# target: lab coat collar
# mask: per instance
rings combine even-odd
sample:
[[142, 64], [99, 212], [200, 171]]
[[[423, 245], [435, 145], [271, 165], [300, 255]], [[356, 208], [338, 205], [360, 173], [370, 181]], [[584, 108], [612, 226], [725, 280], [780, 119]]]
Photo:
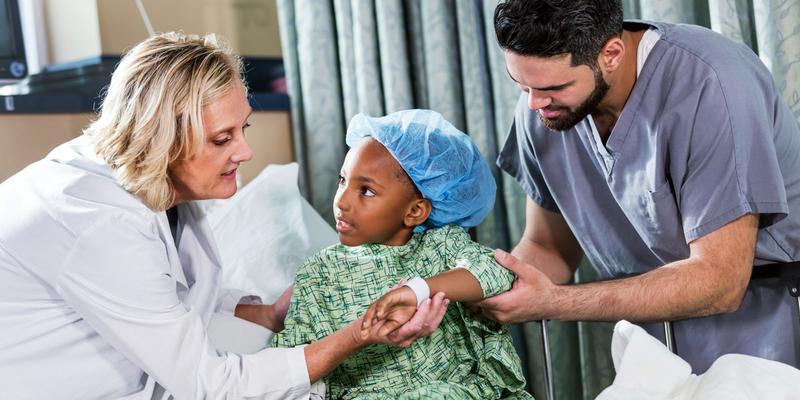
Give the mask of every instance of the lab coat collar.
[[180, 261], [178, 267], [183, 266], [182, 270], [189, 289], [181, 298], [183, 302], [198, 311], [205, 323], [209, 323], [212, 313], [217, 307], [217, 300], [219, 296], [219, 284], [222, 272], [218, 254], [214, 241], [214, 237], [202, 211], [196, 203], [190, 202], [178, 206], [179, 224], [181, 231], [178, 247], [178, 253]]
[[181, 263], [177, 247], [176, 247], [170, 230], [169, 223], [165, 212], [163, 211], [158, 213], [157, 217], [159, 230], [159, 233], [165, 245], [170, 266], [170, 271], [173, 278], [187, 290], [189, 287]]
[[196, 253], [198, 248], [203, 250], [201, 252], [216, 269], [221, 269], [221, 263], [212, 232], [206, 218], [205, 212], [199, 206], [196, 202], [191, 201], [178, 206], [179, 222], [182, 228], [181, 239], [178, 246], [179, 253], [183, 253], [183, 246], [187, 246], [197, 247], [197, 249], [192, 249], [192, 253]]
[[173, 241], [166, 212], [158, 212], [160, 234], [165, 241], [172, 273], [176, 281], [188, 289], [194, 282], [198, 280], [194, 270], [185, 271], [183, 265], [211, 265], [215, 273], [219, 272], [221, 264], [217, 249], [213, 239], [213, 234], [208, 224], [205, 220], [205, 215], [195, 202], [188, 202], [178, 206], [178, 223], [181, 231], [181, 235], [177, 247]]

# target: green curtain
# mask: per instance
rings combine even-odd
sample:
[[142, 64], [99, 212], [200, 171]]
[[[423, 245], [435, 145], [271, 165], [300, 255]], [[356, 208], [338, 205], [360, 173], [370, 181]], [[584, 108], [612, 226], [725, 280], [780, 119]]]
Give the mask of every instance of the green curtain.
[[[291, 102], [295, 156], [302, 167], [301, 190], [323, 217], [332, 222], [332, 204], [339, 169], [345, 153], [344, 135], [349, 118], [360, 112], [376, 116], [407, 108], [429, 108], [440, 112], [457, 127], [470, 134], [488, 160], [494, 160], [508, 132], [519, 91], [507, 75], [502, 54], [495, 41], [492, 20], [496, 0], [277, 0], [286, 74]], [[774, 74], [775, 80], [796, 115], [800, 113], [800, 0], [781, 1], [723, 0], [675, 0], [655, 1], [623, 0], [625, 17], [704, 25], [752, 47]], [[553, 322], [548, 324], [557, 399], [591, 399], [611, 383], [614, 373], [610, 358], [611, 323]], [[517, 184], [492, 166], [498, 185], [496, 208], [476, 230], [477, 240], [490, 247], [510, 248], [522, 236], [525, 196]], [[532, 322], [513, 327], [514, 337], [526, 368], [531, 392], [538, 398], [545, 399], [544, 367], [540, 323]], [[584, 263], [575, 275], [575, 282], [585, 282], [597, 279], [590, 265]]]

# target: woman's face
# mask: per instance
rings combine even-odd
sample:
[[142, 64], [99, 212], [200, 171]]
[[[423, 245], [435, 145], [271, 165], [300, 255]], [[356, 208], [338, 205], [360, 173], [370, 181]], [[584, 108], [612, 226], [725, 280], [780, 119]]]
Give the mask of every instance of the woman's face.
[[173, 205], [192, 200], [228, 198], [237, 192], [236, 175], [239, 164], [252, 158], [252, 152], [245, 138], [245, 130], [249, 125], [247, 121], [251, 112], [243, 85], [237, 79], [231, 88], [222, 96], [203, 107], [203, 125], [205, 132], [205, 142], [200, 154], [191, 159], [174, 161], [168, 168], [176, 193], [176, 199]]

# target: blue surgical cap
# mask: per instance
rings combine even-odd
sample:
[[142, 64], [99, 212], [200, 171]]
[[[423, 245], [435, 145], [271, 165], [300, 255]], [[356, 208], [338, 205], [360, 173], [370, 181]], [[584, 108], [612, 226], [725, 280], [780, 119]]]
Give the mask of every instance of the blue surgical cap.
[[432, 212], [424, 224], [414, 229], [419, 232], [429, 228], [453, 224], [468, 228], [478, 225], [490, 211], [494, 204], [496, 185], [487, 163], [471, 139], [443, 118], [439, 113], [428, 110], [407, 110], [393, 113], [383, 117], [375, 118], [360, 114], [353, 117], [348, 128], [346, 139], [347, 146], [353, 147], [367, 137], [372, 137], [380, 143], [394, 156], [424, 197], [431, 202]]

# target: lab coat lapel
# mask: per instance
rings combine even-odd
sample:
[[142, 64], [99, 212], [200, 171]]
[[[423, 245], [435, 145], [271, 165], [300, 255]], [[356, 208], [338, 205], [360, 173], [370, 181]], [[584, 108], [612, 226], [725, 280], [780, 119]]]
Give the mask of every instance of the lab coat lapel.
[[179, 294], [183, 288], [183, 290], [183, 291], [188, 290], [189, 286], [182, 268], [180, 258], [171, 233], [168, 220], [165, 212], [158, 212], [157, 217], [159, 228], [159, 233], [167, 251], [167, 254], [170, 265], [170, 272], [177, 283], [184, 287], [179, 289]]
[[181, 227], [181, 234], [178, 246], [178, 254], [190, 288], [189, 292], [184, 300], [185, 304], [194, 306], [207, 324], [216, 306], [216, 301], [218, 297], [221, 266], [211, 230], [205, 218], [204, 214], [195, 203], [189, 202], [178, 206], [179, 220]]
[[183, 227], [185, 235], [187, 229], [192, 232], [197, 244], [203, 249], [203, 253], [208, 257], [208, 259], [215, 267], [220, 268], [221, 264], [220, 260], [214, 239], [213, 233], [206, 219], [206, 215], [195, 202], [189, 202], [179, 207], [179, 219], [185, 222]]

